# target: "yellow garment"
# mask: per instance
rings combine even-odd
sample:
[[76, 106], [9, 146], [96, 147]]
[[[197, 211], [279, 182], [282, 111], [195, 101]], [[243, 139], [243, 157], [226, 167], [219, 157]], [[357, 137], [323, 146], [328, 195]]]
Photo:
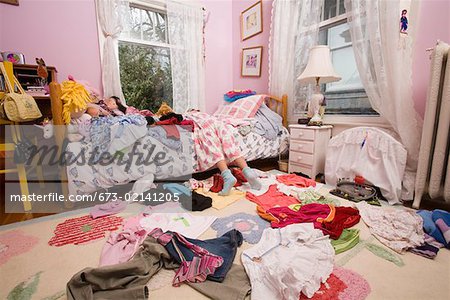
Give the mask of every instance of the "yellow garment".
[[208, 192], [204, 192], [202, 188], [200, 188], [195, 191], [198, 193], [208, 197], [211, 197], [212, 201], [212, 207], [218, 210], [222, 209], [232, 204], [238, 200], [244, 198], [246, 193], [235, 189], [233, 188], [228, 196], [221, 196], [217, 194], [219, 193]]
[[159, 116], [163, 116], [170, 113], [171, 112], [173, 112], [172, 108], [165, 102], [163, 102], [158, 110], [155, 114], [155, 115]]

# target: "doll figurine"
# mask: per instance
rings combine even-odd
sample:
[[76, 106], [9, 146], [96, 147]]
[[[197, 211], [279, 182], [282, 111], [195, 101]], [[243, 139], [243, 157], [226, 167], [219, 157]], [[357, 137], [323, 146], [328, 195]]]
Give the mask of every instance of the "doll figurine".
[[400, 28], [400, 33], [407, 34], [408, 22], [408, 20], [406, 16], [407, 12], [407, 11], [405, 8], [402, 12], [400, 21], [400, 25], [401, 29]]

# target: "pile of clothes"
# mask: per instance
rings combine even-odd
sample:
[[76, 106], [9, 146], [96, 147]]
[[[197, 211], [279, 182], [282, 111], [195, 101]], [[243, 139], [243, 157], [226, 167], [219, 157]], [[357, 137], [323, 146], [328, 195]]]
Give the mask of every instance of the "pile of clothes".
[[248, 89], [246, 90], [234, 90], [230, 91], [225, 94], [224, 95], [224, 100], [228, 102], [233, 102], [239, 99], [247, 97], [256, 94], [256, 92]]

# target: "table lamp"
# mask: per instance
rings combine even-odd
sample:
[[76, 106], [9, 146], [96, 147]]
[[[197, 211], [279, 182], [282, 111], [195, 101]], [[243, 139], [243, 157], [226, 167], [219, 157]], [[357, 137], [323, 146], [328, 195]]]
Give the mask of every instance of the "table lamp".
[[306, 84], [315, 83], [316, 85], [314, 93], [313, 93], [309, 102], [308, 111], [312, 112], [313, 116], [307, 125], [315, 125], [319, 126], [322, 125], [322, 117], [319, 112], [324, 99], [323, 95], [320, 91], [320, 84], [338, 81], [342, 78], [335, 72], [332, 64], [329, 47], [324, 45], [319, 45], [311, 48], [307, 65], [304, 71], [297, 79], [302, 84]]

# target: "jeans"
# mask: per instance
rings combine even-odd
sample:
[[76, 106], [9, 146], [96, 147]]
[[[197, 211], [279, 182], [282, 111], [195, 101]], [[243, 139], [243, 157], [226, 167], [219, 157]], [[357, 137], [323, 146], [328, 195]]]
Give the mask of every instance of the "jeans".
[[[230, 269], [233, 263], [237, 251], [237, 247], [241, 246], [243, 241], [243, 235], [238, 231], [234, 229], [227, 232], [219, 238], [211, 239], [202, 241], [201, 240], [185, 238], [191, 243], [203, 248], [212, 254], [214, 254], [223, 258], [223, 264], [218, 268], [216, 270], [213, 275], [208, 275], [207, 279], [218, 282], [223, 282], [227, 273]], [[191, 249], [177, 239], [174, 235], [173, 240], [183, 255], [186, 261], [191, 261], [195, 255]], [[181, 263], [182, 259], [178, 254], [178, 253], [171, 242], [164, 246], [169, 253], [177, 262]]]

